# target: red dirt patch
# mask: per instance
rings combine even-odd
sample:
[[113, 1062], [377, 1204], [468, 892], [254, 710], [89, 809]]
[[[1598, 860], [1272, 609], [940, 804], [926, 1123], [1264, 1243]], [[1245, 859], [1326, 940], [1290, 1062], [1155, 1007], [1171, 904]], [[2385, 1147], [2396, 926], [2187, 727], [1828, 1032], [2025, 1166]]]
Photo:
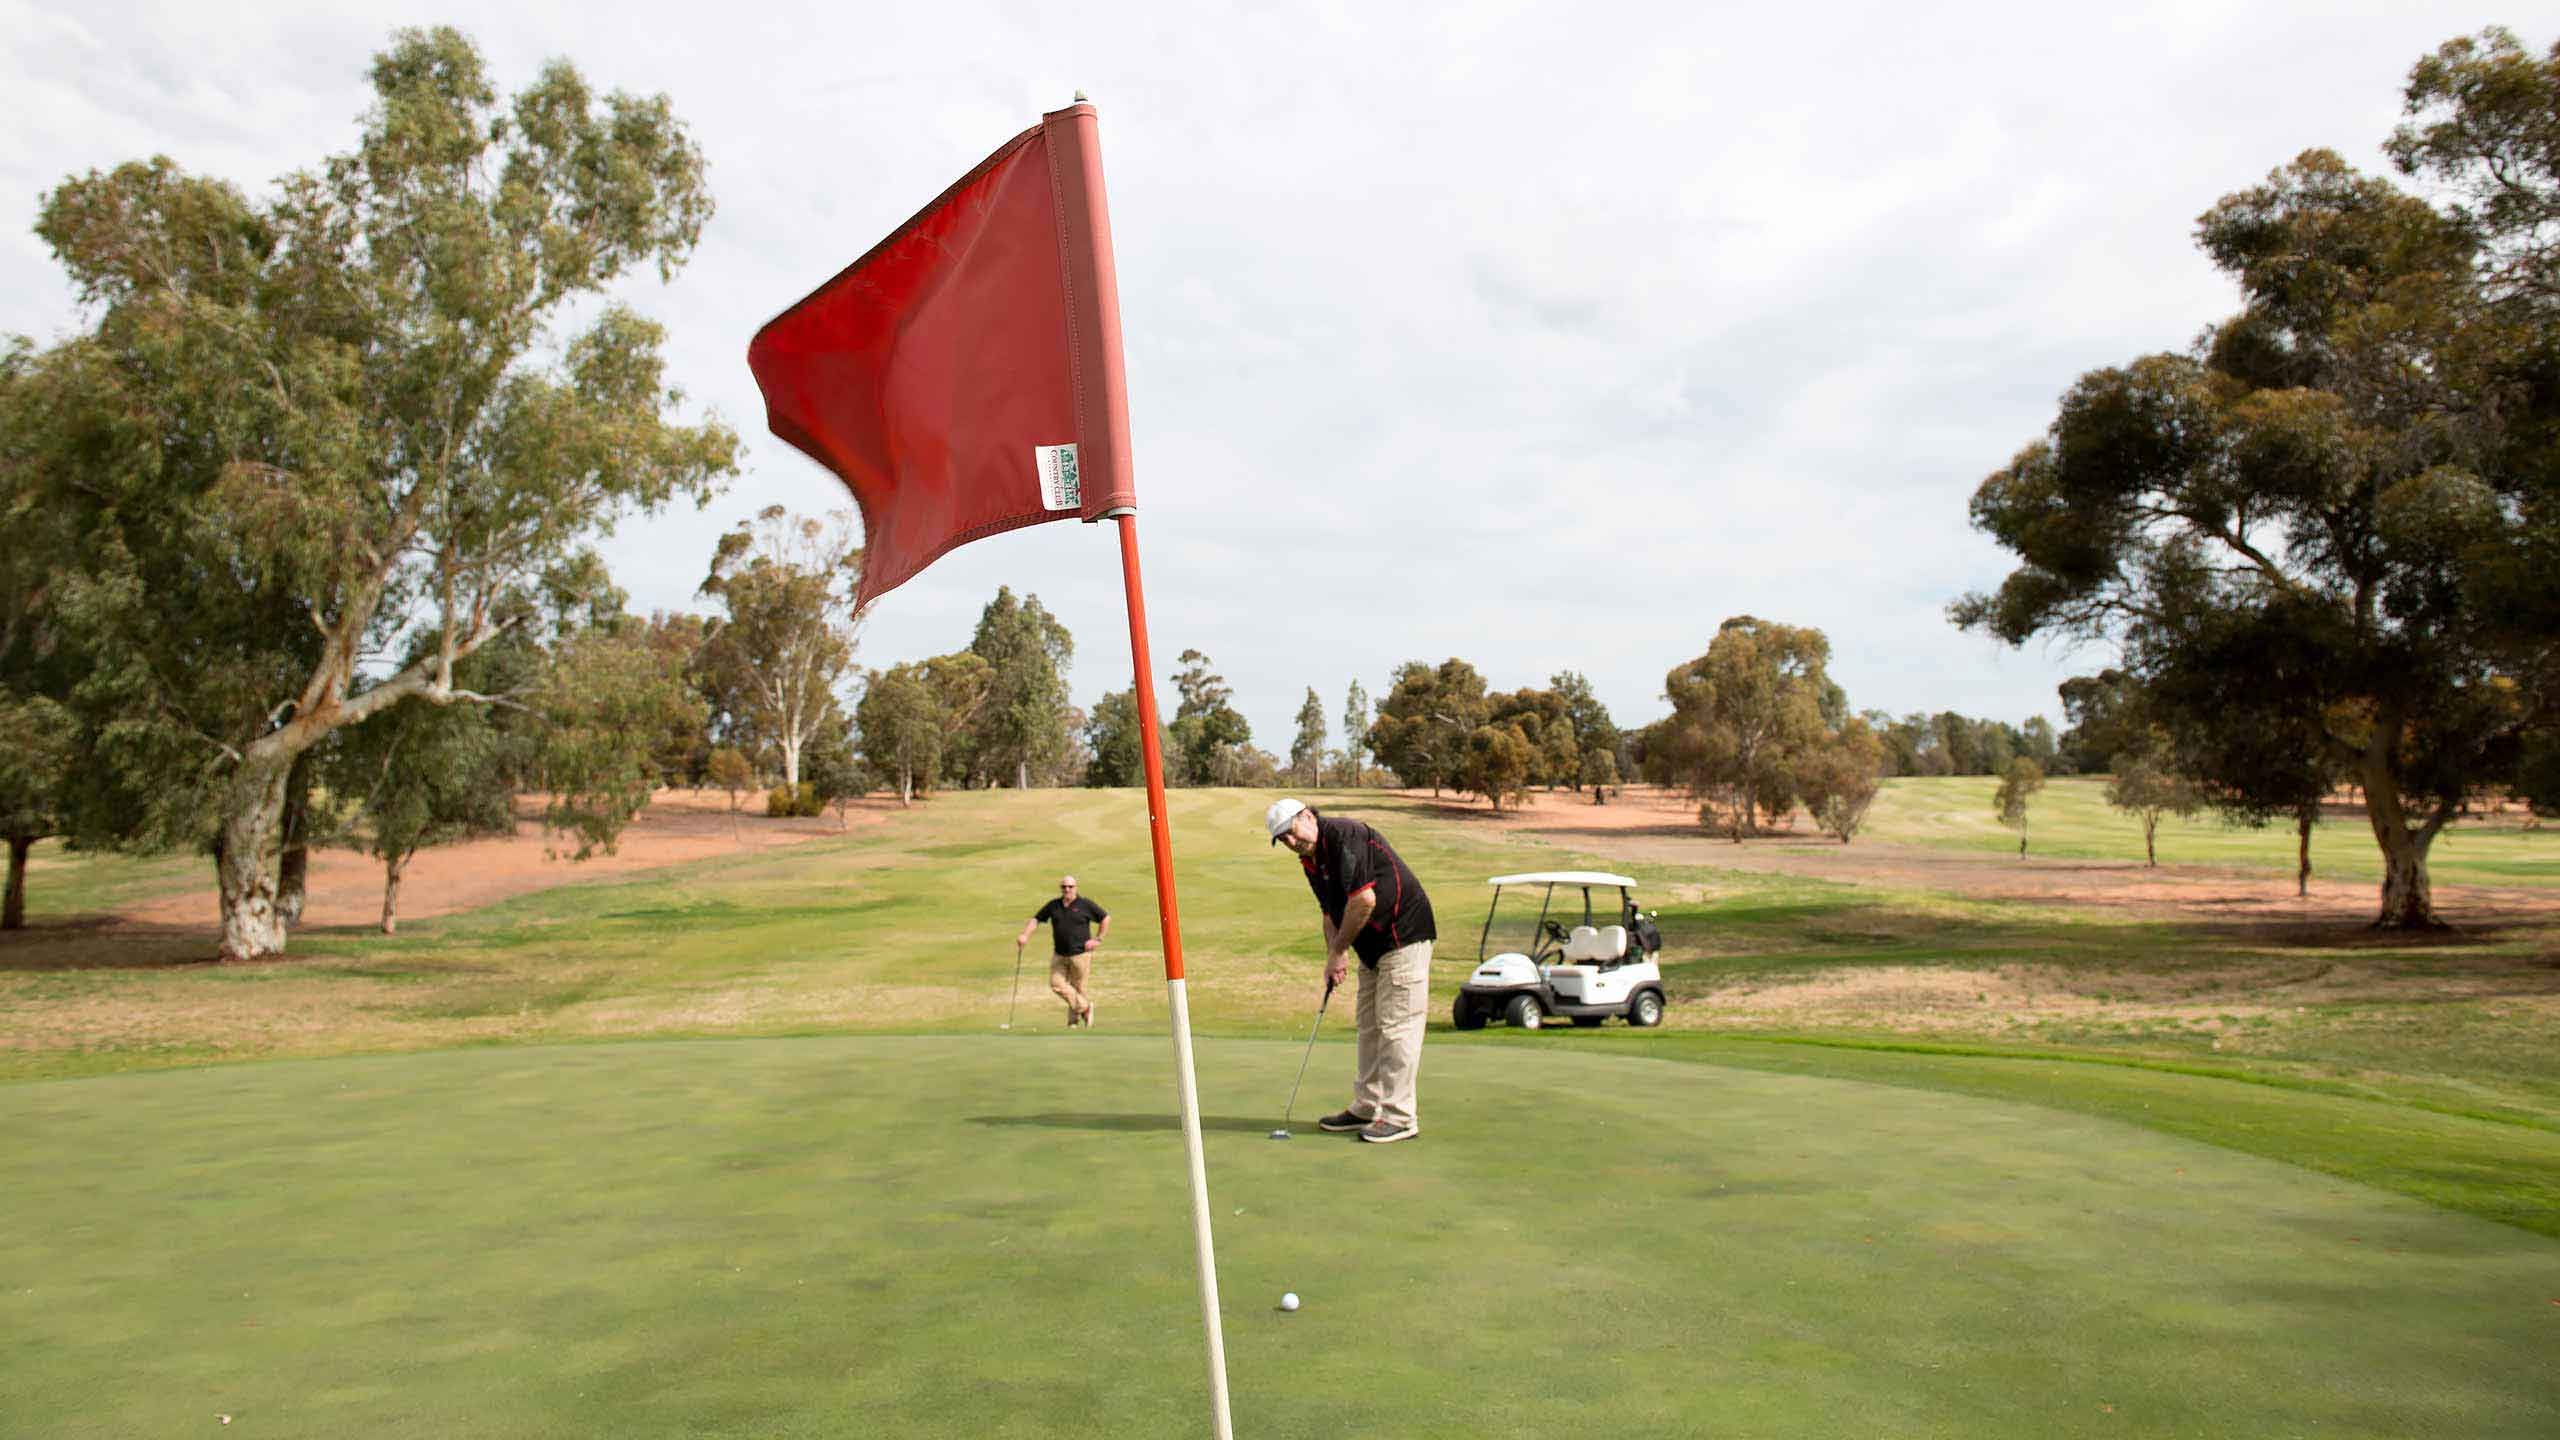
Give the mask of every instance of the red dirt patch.
[[[662, 790], [624, 832], [615, 851], [573, 862], [574, 840], [541, 830], [541, 797], [520, 799], [515, 835], [430, 848], [412, 858], [402, 882], [398, 910], [401, 920], [420, 919], [478, 908], [507, 898], [560, 885], [593, 882], [713, 857], [758, 853], [846, 833], [832, 812], [814, 819], [773, 819], [757, 811], [731, 815], [725, 791]], [[380, 921], [384, 876], [381, 863], [355, 850], [325, 849], [312, 854], [302, 927], [372, 927]], [[208, 868], [205, 886], [125, 908], [116, 919], [135, 925], [213, 930], [219, 923], [218, 900]], [[894, 798], [867, 798], [849, 811], [846, 828], [877, 824], [899, 809]]]

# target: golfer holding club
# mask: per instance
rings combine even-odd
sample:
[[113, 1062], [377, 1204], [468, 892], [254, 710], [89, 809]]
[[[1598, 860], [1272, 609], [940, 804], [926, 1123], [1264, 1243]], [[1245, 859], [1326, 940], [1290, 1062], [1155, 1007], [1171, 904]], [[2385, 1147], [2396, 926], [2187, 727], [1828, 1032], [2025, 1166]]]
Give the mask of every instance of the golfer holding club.
[[1325, 818], [1297, 799], [1280, 799], [1268, 808], [1265, 825], [1272, 843], [1286, 846], [1299, 860], [1320, 910], [1328, 989], [1345, 977], [1351, 953], [1361, 958], [1362, 974], [1357, 1003], [1358, 1057], [1350, 1107], [1317, 1122], [1328, 1132], [1356, 1132], [1365, 1143], [1393, 1143], [1418, 1135], [1418, 1068], [1425, 1027], [1429, 962], [1436, 929], [1429, 898], [1410, 870], [1375, 829], [1357, 820]]
[[1068, 1027], [1093, 1025], [1094, 1007], [1085, 992], [1093, 956], [1100, 948], [1108, 926], [1108, 914], [1101, 906], [1079, 894], [1077, 879], [1071, 874], [1060, 877], [1058, 896], [1046, 902], [1024, 925], [1016, 938], [1018, 955], [1040, 922], [1049, 922], [1053, 937], [1050, 988], [1068, 1005]]

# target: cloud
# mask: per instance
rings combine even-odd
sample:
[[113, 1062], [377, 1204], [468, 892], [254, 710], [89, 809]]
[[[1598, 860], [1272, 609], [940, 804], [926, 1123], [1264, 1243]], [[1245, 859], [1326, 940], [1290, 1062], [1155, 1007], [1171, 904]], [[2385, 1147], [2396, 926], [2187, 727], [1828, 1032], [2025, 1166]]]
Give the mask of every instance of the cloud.
[[[1965, 526], [1971, 488], [2049, 422], [2056, 397], [2082, 370], [2181, 344], [2233, 303], [2189, 239], [2197, 212], [2314, 144], [2376, 169], [2407, 66], [2457, 28], [2401, 5], [1832, 7], [1818, 12], [1672, 5], [1398, 7], [1347, 5], [784, 7], [625, 6], [601, 26], [587, 7], [468, 0], [446, 8], [512, 88], [561, 55], [602, 88], [668, 93], [709, 154], [720, 213], [676, 283], [631, 282], [621, 295], [668, 325], [672, 378], [749, 438], [748, 470], [713, 511], [624, 524], [606, 552], [639, 607], [689, 607], [714, 533], [769, 502], [811, 511], [844, 503], [829, 478], [767, 435], [742, 355], [754, 327], [871, 244], [993, 147], [1083, 86], [1101, 106], [1122, 282], [1155, 652], [1210, 652], [1268, 747], [1284, 748], [1305, 686], [1337, 699], [1355, 675], [1377, 694], [1401, 660], [1465, 655], [1506, 688], [1577, 667], [1629, 722], [1660, 713], [1660, 678], [1740, 612], [1824, 627], [1855, 705], [2058, 715], [2053, 684], [2104, 657], [1995, 646], [1947, 627], [1945, 601], [2004, 574], [2003, 556]], [[161, 151], [252, 190], [345, 144], [365, 103], [364, 64], [405, 13], [391, 8], [0, 3], [14, 124], [0, 140], [0, 329], [55, 336], [76, 323], [70, 295], [28, 228], [41, 193], [65, 174]], [[1042, 527], [959, 550], [879, 607], [863, 645], [875, 665], [960, 646], [998, 583], [1039, 593], [1078, 635], [1078, 698], [1126, 685], [1126, 638], [1109, 527]]]

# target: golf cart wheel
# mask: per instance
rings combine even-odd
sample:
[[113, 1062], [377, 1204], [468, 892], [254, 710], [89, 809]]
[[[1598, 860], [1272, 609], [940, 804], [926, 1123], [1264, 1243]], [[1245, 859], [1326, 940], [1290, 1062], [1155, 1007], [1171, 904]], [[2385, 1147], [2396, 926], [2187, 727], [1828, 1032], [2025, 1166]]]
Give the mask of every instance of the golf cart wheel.
[[1576, 1028], [1593, 1028], [1602, 1025], [1605, 1021], [1606, 1016], [1588, 1015], [1576, 1015], [1570, 1018]]
[[1481, 1030], [1486, 1022], [1486, 1015], [1476, 1004], [1473, 998], [1462, 994], [1455, 1001], [1453, 1009], [1453, 1023], [1456, 1029], [1463, 1031]]
[[1526, 994], [1512, 998], [1508, 1005], [1505, 1014], [1508, 1025], [1514, 1029], [1533, 1030], [1541, 1028], [1545, 1014], [1536, 1000]]
[[1646, 1028], [1658, 1026], [1663, 1018], [1664, 1004], [1662, 996], [1657, 991], [1647, 990], [1639, 993], [1630, 1003], [1626, 1016], [1627, 1022], [1633, 1027]]

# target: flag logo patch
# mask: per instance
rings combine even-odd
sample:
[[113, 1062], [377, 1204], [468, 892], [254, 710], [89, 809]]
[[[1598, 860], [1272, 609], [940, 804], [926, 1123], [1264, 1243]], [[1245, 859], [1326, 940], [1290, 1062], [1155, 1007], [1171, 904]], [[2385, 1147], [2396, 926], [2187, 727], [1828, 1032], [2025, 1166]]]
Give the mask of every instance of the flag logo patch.
[[1035, 447], [1035, 464], [1041, 484], [1045, 509], [1052, 510], [1080, 509], [1082, 505], [1076, 443]]

